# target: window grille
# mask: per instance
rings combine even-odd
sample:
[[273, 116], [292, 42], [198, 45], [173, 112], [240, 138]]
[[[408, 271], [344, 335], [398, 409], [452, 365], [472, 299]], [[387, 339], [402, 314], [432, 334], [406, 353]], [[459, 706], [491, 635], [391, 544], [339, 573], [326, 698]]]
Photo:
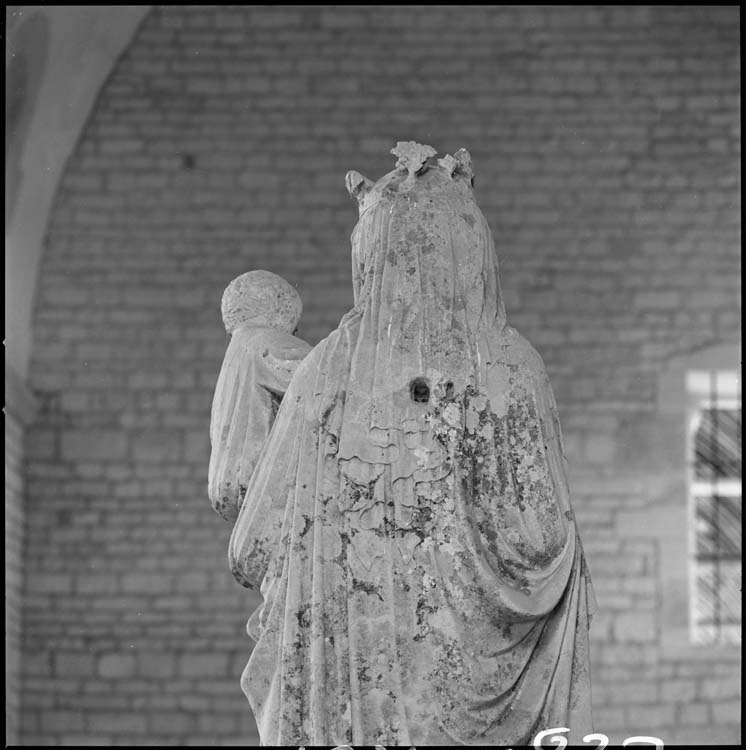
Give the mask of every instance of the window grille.
[[689, 438], [688, 445], [690, 520], [690, 629], [692, 641], [699, 644], [741, 643], [741, 523], [742, 513], [741, 394], [737, 373], [722, 371], [692, 371], [687, 375], [687, 389], [689, 396]]

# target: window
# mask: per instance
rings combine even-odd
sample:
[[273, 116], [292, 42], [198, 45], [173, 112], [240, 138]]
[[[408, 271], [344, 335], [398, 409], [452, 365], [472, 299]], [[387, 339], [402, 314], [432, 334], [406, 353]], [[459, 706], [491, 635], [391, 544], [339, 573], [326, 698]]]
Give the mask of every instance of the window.
[[741, 522], [742, 512], [741, 401], [739, 380], [736, 371], [696, 370], [687, 374], [687, 389], [689, 400], [688, 468], [690, 536], [690, 638], [696, 644], [736, 644], [741, 642]]

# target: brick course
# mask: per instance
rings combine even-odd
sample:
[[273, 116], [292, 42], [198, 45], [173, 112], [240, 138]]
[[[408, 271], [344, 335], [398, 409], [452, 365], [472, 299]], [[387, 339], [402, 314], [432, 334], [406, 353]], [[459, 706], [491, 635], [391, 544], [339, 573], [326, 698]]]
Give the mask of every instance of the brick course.
[[227, 341], [220, 317], [221, 291], [234, 276], [256, 267], [278, 272], [297, 286], [304, 303], [300, 335], [316, 344], [351, 306], [349, 236], [357, 216], [342, 181], [353, 167], [375, 179], [394, 166], [387, 151], [398, 140], [419, 139], [445, 153], [467, 146], [475, 162], [477, 198], [494, 232], [510, 319], [539, 349], [549, 370], [563, 421], [576, 508], [602, 610], [592, 628], [597, 730], [618, 739], [648, 732], [673, 743], [685, 722], [725, 741], [738, 741], [737, 664], [666, 659], [658, 614], [661, 567], [657, 537], [620, 512], [652, 505], [656, 466], [634, 452], [635, 428], [654, 419], [659, 372], [672, 356], [718, 341], [736, 341], [740, 336], [739, 9], [698, 7], [304, 6], [165, 6], [152, 10], [106, 83], [61, 182], [47, 234], [36, 306], [31, 384], [44, 405], [29, 435], [22, 737], [26, 744], [252, 744], [257, 734], [238, 681], [250, 650], [243, 623], [257, 601], [233, 583], [225, 561], [229, 529], [210, 509], [206, 496], [210, 401]]
[[26, 428], [34, 417], [38, 404], [12, 368], [6, 366], [5, 396], [5, 640], [6, 744], [17, 744], [22, 730], [21, 699], [21, 682], [24, 670], [41, 669], [40, 661], [23, 662], [22, 658], [23, 626], [23, 603], [25, 591], [24, 548], [27, 542], [25, 497], [26, 487], [24, 464], [29, 452], [26, 439]]

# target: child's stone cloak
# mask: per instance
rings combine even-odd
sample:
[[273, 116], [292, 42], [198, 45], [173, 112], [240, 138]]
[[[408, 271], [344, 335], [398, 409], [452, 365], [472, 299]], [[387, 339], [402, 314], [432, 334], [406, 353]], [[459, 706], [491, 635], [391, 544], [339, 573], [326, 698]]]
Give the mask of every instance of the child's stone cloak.
[[215, 510], [231, 523], [235, 521], [254, 467], [269, 434], [281, 399], [299, 362], [312, 348], [304, 341], [285, 332], [269, 327], [242, 326], [233, 331], [218, 378], [211, 413], [210, 436], [212, 448], [208, 473], [208, 495]]

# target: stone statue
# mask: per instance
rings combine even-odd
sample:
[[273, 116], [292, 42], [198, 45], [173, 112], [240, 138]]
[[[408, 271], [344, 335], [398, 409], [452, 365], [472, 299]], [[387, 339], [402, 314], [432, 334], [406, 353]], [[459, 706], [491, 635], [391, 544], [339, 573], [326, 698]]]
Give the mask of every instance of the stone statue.
[[301, 301], [295, 289], [278, 275], [261, 270], [244, 273], [232, 281], [223, 294], [221, 308], [224, 325], [231, 338], [218, 380], [212, 406], [210, 434], [212, 448], [208, 476], [208, 494], [214, 509], [228, 521], [235, 522], [251, 474], [269, 433], [282, 397], [298, 364], [312, 347], [292, 334], [297, 328], [302, 309]]
[[256, 644], [241, 680], [265, 745], [311, 745], [530, 744], [539, 731], [567, 726], [571, 745], [591, 731], [588, 626], [596, 604], [571, 508], [557, 409], [541, 357], [506, 320], [492, 235], [473, 197], [471, 157], [464, 149], [432, 163], [433, 148], [403, 141], [394, 150], [397, 167], [374, 184], [356, 172], [347, 173], [347, 188], [359, 203], [359, 219], [352, 236], [354, 308], [297, 366], [251, 478], [231, 539], [229, 556], [235, 577], [246, 587], [260, 589], [264, 602], [247, 627]]

